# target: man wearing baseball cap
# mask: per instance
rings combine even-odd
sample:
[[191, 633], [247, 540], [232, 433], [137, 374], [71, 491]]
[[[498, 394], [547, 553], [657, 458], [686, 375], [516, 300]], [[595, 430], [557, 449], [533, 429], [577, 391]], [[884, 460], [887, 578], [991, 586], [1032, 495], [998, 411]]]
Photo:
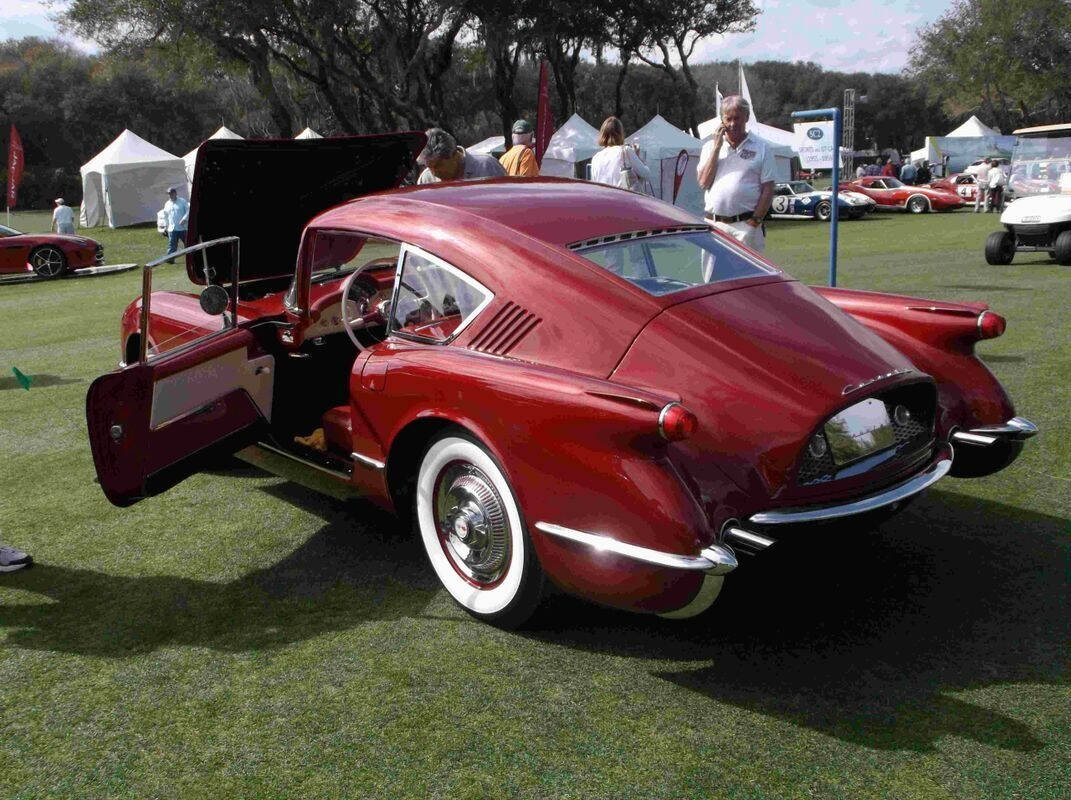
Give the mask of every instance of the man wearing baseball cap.
[[534, 131], [532, 126], [527, 120], [517, 120], [512, 127], [512, 148], [501, 157], [500, 161], [508, 176], [535, 177], [539, 175], [539, 166], [532, 148], [534, 137]]
[[75, 234], [74, 217], [72, 208], [66, 204], [64, 198], [60, 197], [55, 199], [55, 208], [52, 220], [52, 226], [56, 233], [63, 234]]

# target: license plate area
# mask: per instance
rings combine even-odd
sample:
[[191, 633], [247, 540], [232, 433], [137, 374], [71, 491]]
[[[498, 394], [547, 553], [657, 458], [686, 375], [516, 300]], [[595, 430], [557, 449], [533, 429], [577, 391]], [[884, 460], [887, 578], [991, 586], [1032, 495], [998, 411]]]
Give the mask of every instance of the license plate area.
[[886, 405], [880, 400], [872, 398], [860, 402], [838, 413], [825, 424], [824, 429], [834, 463], [838, 466], [843, 466], [882, 450], [893, 447], [896, 443], [895, 434]]

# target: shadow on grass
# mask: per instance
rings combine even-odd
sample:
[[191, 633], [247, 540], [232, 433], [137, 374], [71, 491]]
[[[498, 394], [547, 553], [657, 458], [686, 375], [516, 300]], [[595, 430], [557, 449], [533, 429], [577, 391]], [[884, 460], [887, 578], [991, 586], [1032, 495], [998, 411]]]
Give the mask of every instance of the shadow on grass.
[[[281, 562], [226, 583], [170, 576], [128, 577], [42, 563], [29, 570], [4, 576], [6, 585], [43, 595], [51, 602], [22, 605], [0, 605], [0, 626], [12, 627], [5, 646], [117, 658], [132, 657], [165, 646], [186, 645], [230, 651], [257, 650], [281, 646], [329, 632], [352, 629], [367, 621], [419, 616], [439, 589], [418, 540], [401, 530], [396, 518], [367, 503], [340, 503], [290, 483], [269, 486], [267, 491], [318, 513], [327, 524]], [[190, 548], [191, 558], [197, 559], [197, 548]]]
[[942, 284], [937, 288], [972, 290], [992, 292], [998, 291], [1017, 292], [1032, 292], [1036, 290], [1032, 287], [979, 284]]
[[[30, 389], [71, 384], [82, 382], [80, 379], [70, 379], [59, 376], [48, 374], [28, 375], [31, 380]], [[8, 376], [4, 377], [0, 377], [0, 391], [5, 391], [15, 389], [23, 389], [22, 384], [13, 376]]]
[[983, 362], [990, 363], [1017, 363], [1025, 361], [1025, 357], [1016, 355], [982, 354], [979, 356]]
[[719, 601], [699, 618], [679, 623], [593, 608], [562, 596], [549, 601], [529, 636], [582, 649], [645, 658], [702, 662], [692, 668], [652, 669], [654, 675], [695, 692], [696, 696], [782, 719], [857, 744], [880, 749], [930, 750], [938, 738], [953, 733], [1003, 750], [1034, 751], [1044, 744], [1019, 720], [949, 695], [959, 691], [1010, 683], [1071, 684], [1071, 562], [1067, 521], [947, 492], [933, 492], [873, 532], [808, 542], [782, 542], [729, 577]]

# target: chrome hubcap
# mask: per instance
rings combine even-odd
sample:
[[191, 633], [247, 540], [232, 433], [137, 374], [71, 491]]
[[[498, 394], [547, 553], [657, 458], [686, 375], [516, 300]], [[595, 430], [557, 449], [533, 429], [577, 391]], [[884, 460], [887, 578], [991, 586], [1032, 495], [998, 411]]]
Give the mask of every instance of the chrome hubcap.
[[501, 579], [508, 568], [510, 547], [509, 527], [503, 503], [492, 483], [482, 471], [470, 464], [456, 464], [448, 467], [441, 477], [436, 495], [435, 511], [437, 527], [444, 550], [458, 570], [473, 582], [480, 584], [492, 584]]

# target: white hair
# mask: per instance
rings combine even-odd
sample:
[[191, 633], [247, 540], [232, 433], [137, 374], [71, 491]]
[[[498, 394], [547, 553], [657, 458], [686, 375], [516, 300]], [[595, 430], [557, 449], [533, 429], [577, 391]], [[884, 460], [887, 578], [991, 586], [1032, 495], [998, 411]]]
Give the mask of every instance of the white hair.
[[724, 116], [729, 111], [735, 108], [741, 109], [744, 113], [746, 118], [750, 119], [750, 105], [746, 99], [740, 95], [729, 95], [723, 99], [721, 106], [721, 115]]
[[512, 143], [515, 145], [531, 145], [534, 139], [534, 133], [530, 132], [525, 133], [512, 133]]

